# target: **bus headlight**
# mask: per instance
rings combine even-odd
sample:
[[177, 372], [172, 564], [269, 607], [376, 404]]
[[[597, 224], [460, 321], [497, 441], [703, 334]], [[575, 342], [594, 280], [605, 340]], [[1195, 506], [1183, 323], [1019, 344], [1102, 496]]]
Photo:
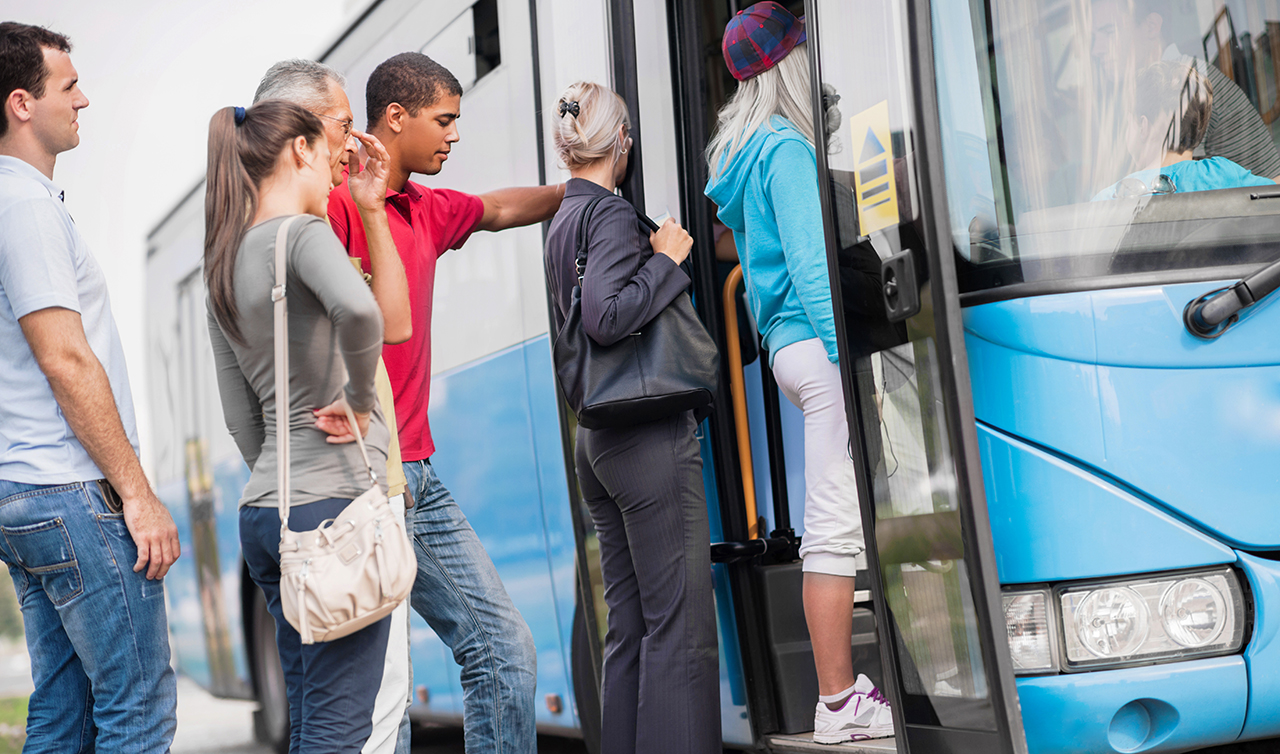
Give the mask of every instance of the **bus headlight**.
[[1015, 674], [1040, 673], [1057, 671], [1057, 644], [1053, 629], [1056, 622], [1051, 619], [1051, 599], [1047, 588], [1038, 591], [1003, 594], [1002, 601], [1009, 646]]
[[1065, 656], [1064, 671], [1234, 653], [1242, 646], [1245, 624], [1244, 596], [1236, 576], [1230, 569], [1218, 568], [1208, 571], [1153, 578], [1122, 580], [1061, 588], [1057, 593], [1062, 616]]
[[1188, 579], [1169, 586], [1161, 599], [1160, 612], [1166, 632], [1173, 641], [1184, 647], [1195, 648], [1213, 643], [1222, 633], [1228, 620], [1226, 600], [1220, 589], [1204, 579]]
[[1075, 629], [1080, 645], [1094, 656], [1101, 658], [1123, 657], [1132, 654], [1146, 640], [1149, 630], [1149, 615], [1147, 607], [1141, 596], [1129, 587], [1109, 587], [1085, 592], [1076, 607], [1073, 614]]

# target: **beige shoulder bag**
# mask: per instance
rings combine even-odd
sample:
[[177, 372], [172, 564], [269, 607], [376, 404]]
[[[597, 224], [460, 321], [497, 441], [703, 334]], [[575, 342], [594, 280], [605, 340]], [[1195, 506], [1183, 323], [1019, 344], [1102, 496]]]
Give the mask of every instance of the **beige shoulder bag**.
[[288, 318], [285, 293], [287, 233], [296, 216], [282, 222], [275, 243], [274, 319], [276, 415], [280, 533], [281, 601], [285, 617], [300, 633], [302, 644], [334, 640], [350, 634], [385, 617], [410, 594], [417, 570], [416, 556], [405, 531], [403, 516], [395, 514], [378, 483], [351, 408], [346, 411], [372, 484], [371, 488], [350, 503], [336, 518], [325, 521], [316, 531], [294, 532], [288, 529], [290, 482]]

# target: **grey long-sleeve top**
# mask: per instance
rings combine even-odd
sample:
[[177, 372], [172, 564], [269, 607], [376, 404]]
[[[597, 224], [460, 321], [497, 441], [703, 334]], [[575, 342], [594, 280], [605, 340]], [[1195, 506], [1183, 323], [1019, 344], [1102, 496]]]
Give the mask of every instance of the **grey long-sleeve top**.
[[642, 327], [665, 308], [691, 282], [688, 276], [669, 256], [653, 253], [646, 230], [642, 228], [632, 206], [622, 198], [587, 180], [574, 178], [567, 182], [563, 201], [549, 228], [544, 251], [547, 280], [555, 304], [555, 333], [560, 332], [568, 312], [573, 288], [577, 283], [575, 264], [578, 225], [588, 203], [597, 196], [606, 196], [593, 210], [587, 235], [587, 263], [582, 292], [582, 322], [588, 335], [601, 345], [610, 345]]
[[[290, 397], [291, 506], [329, 498], [356, 498], [371, 486], [357, 444], [327, 444], [325, 434], [316, 428], [313, 410], [329, 405], [343, 395], [355, 411], [373, 411], [365, 442], [383, 491], [389, 433], [376, 399], [374, 380], [383, 338], [382, 318], [374, 297], [347, 258], [346, 252], [324, 220], [308, 216], [295, 221], [288, 234], [286, 284], [289, 325]], [[275, 281], [274, 242], [282, 217], [249, 228], [235, 260], [234, 289], [243, 344], [228, 339], [210, 309], [208, 320], [225, 423], [252, 473], [239, 505], [270, 507], [278, 506], [275, 416], [274, 324], [271, 291]]]

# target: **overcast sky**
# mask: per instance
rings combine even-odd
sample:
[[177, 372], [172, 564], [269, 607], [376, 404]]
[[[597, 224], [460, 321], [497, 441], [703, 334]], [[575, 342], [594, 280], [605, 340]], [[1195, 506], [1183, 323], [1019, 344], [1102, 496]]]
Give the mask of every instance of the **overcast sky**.
[[53, 180], [65, 190], [68, 206], [107, 278], [114, 314], [124, 342], [143, 446], [150, 437], [145, 360], [145, 236], [204, 173], [208, 121], [214, 111], [226, 105], [249, 105], [261, 75], [272, 62], [291, 57], [316, 57], [371, 0], [224, 0], [215, 3], [192, 0], [0, 0], [0, 19], [40, 24], [72, 38], [71, 58], [91, 105], [80, 114], [80, 146], [58, 158]]

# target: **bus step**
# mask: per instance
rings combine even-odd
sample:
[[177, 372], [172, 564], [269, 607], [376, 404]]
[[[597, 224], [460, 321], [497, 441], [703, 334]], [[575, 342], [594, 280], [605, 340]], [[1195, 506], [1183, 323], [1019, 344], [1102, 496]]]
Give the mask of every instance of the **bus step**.
[[782, 734], [764, 736], [766, 745], [773, 752], [801, 752], [805, 754], [815, 754], [819, 752], [826, 754], [888, 754], [897, 752], [895, 737], [830, 745], [815, 743], [810, 733], [788, 735]]

